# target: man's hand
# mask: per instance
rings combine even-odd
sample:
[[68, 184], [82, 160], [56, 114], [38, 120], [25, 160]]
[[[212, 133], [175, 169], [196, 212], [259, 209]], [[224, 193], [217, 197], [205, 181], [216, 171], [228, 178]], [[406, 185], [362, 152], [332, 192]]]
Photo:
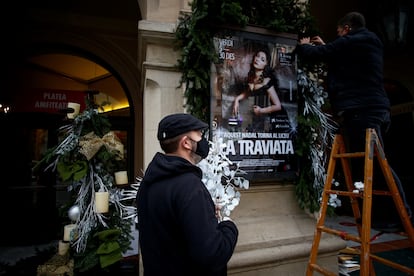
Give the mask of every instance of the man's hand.
[[320, 45], [324, 45], [325, 43], [320, 36], [316, 36], [311, 38], [310, 37], [306, 37], [302, 38], [299, 40], [299, 44], [303, 45], [303, 44]]
[[311, 44], [310, 39], [310, 37], [304, 37], [299, 40], [299, 44], [303, 45], [304, 44]]
[[317, 36], [313, 37], [312, 38], [310, 41], [312, 44], [317, 45], [324, 45], [325, 43], [322, 39], [321, 37]]

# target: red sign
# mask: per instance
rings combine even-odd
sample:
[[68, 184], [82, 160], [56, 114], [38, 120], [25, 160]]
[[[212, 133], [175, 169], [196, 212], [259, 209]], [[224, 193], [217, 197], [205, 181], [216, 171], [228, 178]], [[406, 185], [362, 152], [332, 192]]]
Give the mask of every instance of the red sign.
[[69, 90], [50, 89], [46, 88], [40, 88], [27, 91], [18, 97], [14, 102], [11, 112], [35, 112], [54, 113], [58, 113], [62, 110], [67, 108], [68, 102], [73, 102], [81, 104], [80, 111], [81, 113], [85, 108], [85, 91]]

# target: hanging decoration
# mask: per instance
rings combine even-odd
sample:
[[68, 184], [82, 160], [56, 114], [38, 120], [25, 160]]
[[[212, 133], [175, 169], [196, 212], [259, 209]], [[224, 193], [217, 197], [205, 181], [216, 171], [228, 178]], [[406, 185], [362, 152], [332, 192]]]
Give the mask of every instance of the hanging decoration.
[[[318, 66], [309, 68], [305, 67], [298, 71], [297, 78], [299, 91], [302, 98], [302, 113], [299, 117], [302, 126], [299, 135], [302, 141], [307, 145], [302, 147], [302, 151], [296, 152], [304, 158], [299, 178], [296, 187], [296, 193], [299, 195], [298, 200], [300, 207], [309, 211], [312, 213], [319, 210], [320, 198], [324, 187], [326, 175], [327, 157], [337, 129], [337, 125], [330, 115], [322, 110], [328, 99], [328, 95], [323, 86], [323, 75], [325, 71]], [[329, 205], [334, 208], [341, 205], [340, 199], [330, 194]]]
[[[59, 130], [61, 141], [57, 146], [49, 150], [45, 156], [35, 169], [43, 167], [47, 170], [58, 171], [59, 181], [68, 186], [68, 191], [71, 195], [73, 205], [68, 209], [69, 226], [65, 227], [65, 240], [70, 242], [70, 248], [69, 252], [74, 259], [76, 271], [84, 272], [97, 267], [104, 268], [122, 259], [122, 254], [131, 248], [130, 244], [133, 239], [131, 232], [131, 227], [136, 216], [136, 208], [134, 204], [137, 190], [133, 185], [121, 188], [115, 184], [114, 172], [125, 170], [125, 163], [122, 143], [114, 132], [110, 130], [110, 124], [107, 118], [97, 110], [95, 106], [88, 96], [86, 109], [77, 115]], [[107, 252], [109, 244], [113, 250]]]

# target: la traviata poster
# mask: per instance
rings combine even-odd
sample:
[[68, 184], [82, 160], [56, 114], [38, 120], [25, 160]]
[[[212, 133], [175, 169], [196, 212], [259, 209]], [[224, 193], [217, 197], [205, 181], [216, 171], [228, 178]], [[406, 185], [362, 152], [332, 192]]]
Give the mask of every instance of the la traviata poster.
[[227, 144], [226, 153], [229, 159], [240, 164], [240, 168], [246, 173], [245, 177], [250, 180], [260, 182], [287, 180], [292, 180], [296, 175], [297, 165], [295, 161], [295, 145], [294, 138], [296, 134], [297, 122], [297, 83], [296, 79], [297, 69], [296, 60], [293, 54], [297, 39], [291, 35], [272, 35], [243, 31], [232, 31], [226, 30], [214, 36], [214, 46], [219, 58], [217, 63], [212, 64], [211, 72], [211, 115], [212, 135], [213, 139], [220, 139]]

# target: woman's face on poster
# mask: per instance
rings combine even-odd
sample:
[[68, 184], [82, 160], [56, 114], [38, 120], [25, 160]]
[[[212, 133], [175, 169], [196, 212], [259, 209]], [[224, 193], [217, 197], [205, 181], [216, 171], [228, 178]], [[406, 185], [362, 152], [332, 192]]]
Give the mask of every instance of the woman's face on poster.
[[259, 70], [263, 70], [267, 64], [267, 57], [265, 53], [261, 51], [259, 51], [254, 57], [253, 64], [254, 68], [255, 68]]

